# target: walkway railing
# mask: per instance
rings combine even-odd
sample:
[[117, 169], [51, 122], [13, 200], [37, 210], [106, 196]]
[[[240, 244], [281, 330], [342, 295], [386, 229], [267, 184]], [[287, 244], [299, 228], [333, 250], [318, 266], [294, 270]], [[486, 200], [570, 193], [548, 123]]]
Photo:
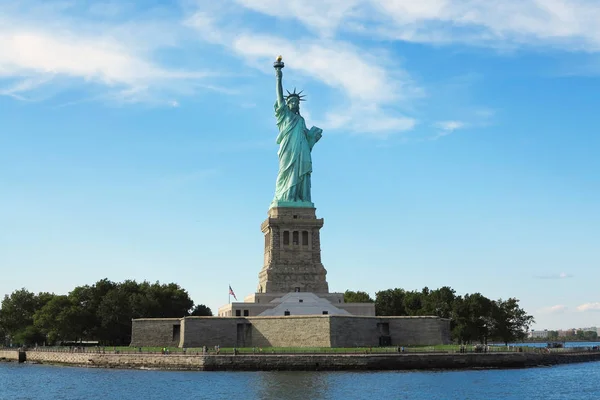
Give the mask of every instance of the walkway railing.
[[[600, 352], [599, 346], [587, 347], [550, 348], [523, 346], [494, 346], [472, 345], [461, 346], [457, 345], [444, 345], [438, 346], [412, 347], [408, 346], [378, 347], [338, 348], [299, 347], [291, 348], [262, 348], [258, 347], [248, 348], [218, 348], [212, 347], [208, 348], [148, 347], [121, 347], [109, 346], [87, 347], [42, 346], [20, 348], [29, 352], [56, 352], [102, 354], [152, 354], [175, 355], [256, 355], [332, 354], [346, 355], [359, 354], [395, 354], [436, 353], [440, 354], [447, 353], [495, 353], [520, 352], [544, 354], [555, 353], [567, 353]], [[0, 350], [11, 350], [15, 351], [19, 349], [15, 347], [0, 347]]]

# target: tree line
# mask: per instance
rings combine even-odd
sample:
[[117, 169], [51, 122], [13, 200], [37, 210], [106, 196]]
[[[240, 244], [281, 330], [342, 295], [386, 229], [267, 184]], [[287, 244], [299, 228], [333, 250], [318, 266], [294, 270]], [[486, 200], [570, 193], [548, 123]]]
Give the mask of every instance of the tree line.
[[559, 332], [552, 330], [548, 331], [548, 335], [547, 339], [553, 341], [596, 341], [598, 338], [598, 333], [595, 331], [578, 329], [569, 335], [563, 336], [559, 336]]
[[454, 289], [446, 286], [433, 291], [426, 287], [419, 291], [407, 291], [403, 289], [389, 289], [377, 292], [374, 301], [367, 293], [359, 291], [346, 291], [343, 298], [347, 302], [374, 302], [377, 316], [418, 316], [433, 315], [443, 318], [451, 318], [451, 333], [453, 341], [460, 343], [467, 343], [497, 341], [507, 343], [524, 340], [531, 325], [534, 321], [533, 317], [525, 312], [519, 305], [519, 300], [515, 298], [492, 300], [479, 293], [457, 295]]
[[166, 284], [143, 282], [139, 283], [133, 280], [117, 283], [104, 279], [92, 285], [78, 286], [66, 295], [60, 295], [44, 292], [36, 294], [23, 288], [5, 296], [1, 303], [0, 314], [0, 345], [45, 344], [51, 345], [63, 342], [88, 341], [97, 341], [105, 345], [129, 345], [131, 338], [132, 318], [162, 318], [192, 316], [212, 316], [211, 309], [201, 304], [195, 306], [187, 292], [175, 283]]
[[[118, 284], [104, 279], [92, 285], [78, 286], [66, 295], [60, 295], [44, 292], [36, 294], [24, 289], [17, 290], [2, 300], [0, 311], [0, 344], [46, 344], [50, 345], [78, 341], [96, 341], [104, 345], [129, 345], [131, 338], [132, 318], [180, 318], [186, 316], [212, 316], [212, 311], [204, 305], [194, 305], [187, 292], [175, 283], [163, 284], [128, 280]], [[491, 300], [479, 293], [459, 295], [448, 286], [434, 290], [426, 287], [420, 291], [409, 291], [397, 288], [378, 291], [374, 300], [365, 292], [347, 290], [344, 295], [345, 302], [374, 302], [377, 316], [409, 316], [432, 315], [451, 319], [451, 334], [454, 342], [465, 343], [499, 341], [507, 343], [525, 339], [528, 330], [534, 319], [519, 307], [519, 299]]]

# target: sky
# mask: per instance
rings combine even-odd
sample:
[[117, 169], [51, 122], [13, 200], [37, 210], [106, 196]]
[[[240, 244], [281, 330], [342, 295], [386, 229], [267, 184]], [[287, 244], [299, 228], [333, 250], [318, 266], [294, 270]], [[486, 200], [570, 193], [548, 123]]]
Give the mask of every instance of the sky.
[[229, 284], [240, 299], [256, 290], [265, 244], [260, 229], [274, 194], [278, 163], [274, 113], [275, 77], [272, 62], [282, 54], [284, 87], [302, 89], [307, 96], [300, 109], [308, 125], [323, 128], [323, 136], [313, 149], [312, 198], [325, 225], [321, 232], [322, 257], [331, 291], [360, 290], [370, 293], [397, 287], [412, 290], [450, 286], [459, 294], [479, 292], [492, 299], [515, 297], [536, 320], [535, 330], [600, 326], [600, 141], [598, 137], [600, 94], [600, 3], [595, 0], [418, 0], [322, 0], [136, 1], [18, 0], [0, 3], [0, 297], [20, 288], [61, 294], [101, 279], [174, 282], [186, 289], [194, 301], [216, 310], [227, 302]]

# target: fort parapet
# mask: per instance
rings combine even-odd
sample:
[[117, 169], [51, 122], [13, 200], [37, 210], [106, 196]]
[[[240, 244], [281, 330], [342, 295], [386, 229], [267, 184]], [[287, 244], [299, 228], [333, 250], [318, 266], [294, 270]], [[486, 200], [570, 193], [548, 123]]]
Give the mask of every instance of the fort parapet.
[[427, 345], [449, 344], [450, 330], [450, 320], [437, 317], [374, 317], [343, 315], [313, 315], [291, 316], [243, 317], [186, 317], [179, 319], [133, 319], [131, 347], [158, 346], [169, 346], [185, 348], [206, 346], [239, 347], [359, 347]]

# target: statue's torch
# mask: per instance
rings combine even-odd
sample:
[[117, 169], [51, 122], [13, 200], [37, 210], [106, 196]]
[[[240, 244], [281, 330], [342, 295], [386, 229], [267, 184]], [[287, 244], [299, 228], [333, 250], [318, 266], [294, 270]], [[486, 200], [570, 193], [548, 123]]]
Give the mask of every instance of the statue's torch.
[[273, 65], [276, 70], [284, 68], [284, 64], [282, 60], [282, 56], [280, 54], [276, 59], [276, 60]]

